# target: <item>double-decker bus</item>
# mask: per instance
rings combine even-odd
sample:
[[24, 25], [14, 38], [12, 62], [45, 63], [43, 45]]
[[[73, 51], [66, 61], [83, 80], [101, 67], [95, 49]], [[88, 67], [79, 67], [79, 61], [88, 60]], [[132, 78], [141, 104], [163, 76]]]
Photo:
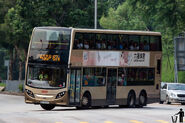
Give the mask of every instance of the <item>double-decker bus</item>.
[[118, 105], [121, 107], [126, 106], [130, 107], [141, 106], [145, 106], [149, 103], [159, 101], [161, 74], [161, 60], [162, 58], [161, 33], [157, 32], [143, 31], [110, 30], [98, 29], [83, 29], [75, 28], [53, 27], [35, 27], [33, 30], [29, 46], [26, 66], [25, 93], [25, 103], [40, 104], [43, 109], [47, 110], [51, 110], [56, 106], [75, 106], [81, 108], [85, 108], [101, 106]]

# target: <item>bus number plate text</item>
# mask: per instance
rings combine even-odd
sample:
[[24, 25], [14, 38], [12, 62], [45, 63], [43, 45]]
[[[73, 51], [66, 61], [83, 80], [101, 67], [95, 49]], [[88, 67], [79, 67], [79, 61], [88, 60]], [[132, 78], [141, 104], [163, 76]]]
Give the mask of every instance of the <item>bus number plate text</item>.
[[49, 102], [47, 101], [40, 101], [40, 104], [49, 104]]

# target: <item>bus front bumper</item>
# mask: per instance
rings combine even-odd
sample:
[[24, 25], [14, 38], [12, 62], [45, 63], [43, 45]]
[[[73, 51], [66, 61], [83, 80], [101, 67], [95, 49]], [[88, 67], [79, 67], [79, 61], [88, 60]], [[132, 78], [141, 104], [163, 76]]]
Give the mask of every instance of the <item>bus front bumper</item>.
[[66, 95], [65, 95], [62, 97], [58, 99], [48, 98], [45, 97], [45, 96], [42, 98], [35, 95], [35, 97], [30, 97], [29, 95], [25, 94], [25, 103], [32, 104], [50, 104], [57, 105], [66, 106], [67, 104], [66, 99]]

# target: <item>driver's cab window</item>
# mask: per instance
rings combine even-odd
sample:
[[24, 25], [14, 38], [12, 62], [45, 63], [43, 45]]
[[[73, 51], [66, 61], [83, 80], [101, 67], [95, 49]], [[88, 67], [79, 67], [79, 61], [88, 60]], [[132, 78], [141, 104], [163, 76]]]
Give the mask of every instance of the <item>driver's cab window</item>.
[[53, 88], [57, 87], [62, 88], [66, 87], [66, 81], [67, 73], [66, 68], [50, 68], [29, 67], [28, 80], [28, 85], [36, 87], [45, 88]]

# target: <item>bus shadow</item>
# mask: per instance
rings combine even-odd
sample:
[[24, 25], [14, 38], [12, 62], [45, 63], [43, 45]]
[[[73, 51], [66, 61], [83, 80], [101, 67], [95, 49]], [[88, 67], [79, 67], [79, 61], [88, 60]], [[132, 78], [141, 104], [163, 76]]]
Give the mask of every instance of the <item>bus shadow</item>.
[[[122, 107], [116, 106], [111, 106], [107, 107], [98, 107], [84, 108], [69, 107], [57, 107], [54, 109], [49, 111], [51, 112], [54, 111], [52, 112], [59, 111], [79, 111], [90, 110], [88, 111], [95, 110], [103, 110], [101, 109], [105, 110], [118, 109], [129, 110], [127, 109], [136, 110], [171, 110], [171, 107], [167, 107], [155, 106], [151, 106], [137, 107], [133, 107], [131, 108], [126, 106]], [[48, 111], [43, 109], [41, 110], [33, 110], [36, 111]]]
[[[84, 108], [69, 107], [63, 108], [59, 108], [59, 107], [56, 109], [50, 110], [53, 111], [81, 111], [90, 110], [88, 111], [95, 110], [102, 110], [103, 108], [103, 110], [118, 109], [134, 109], [132, 110], [137, 109], [148, 109], [148, 107], [136, 107], [132, 108], [126, 107], [122, 107], [116, 106], [118, 107], [115, 106], [113, 107], [98, 107]], [[36, 110], [39, 111], [47, 111], [43, 109], [44, 110]]]

